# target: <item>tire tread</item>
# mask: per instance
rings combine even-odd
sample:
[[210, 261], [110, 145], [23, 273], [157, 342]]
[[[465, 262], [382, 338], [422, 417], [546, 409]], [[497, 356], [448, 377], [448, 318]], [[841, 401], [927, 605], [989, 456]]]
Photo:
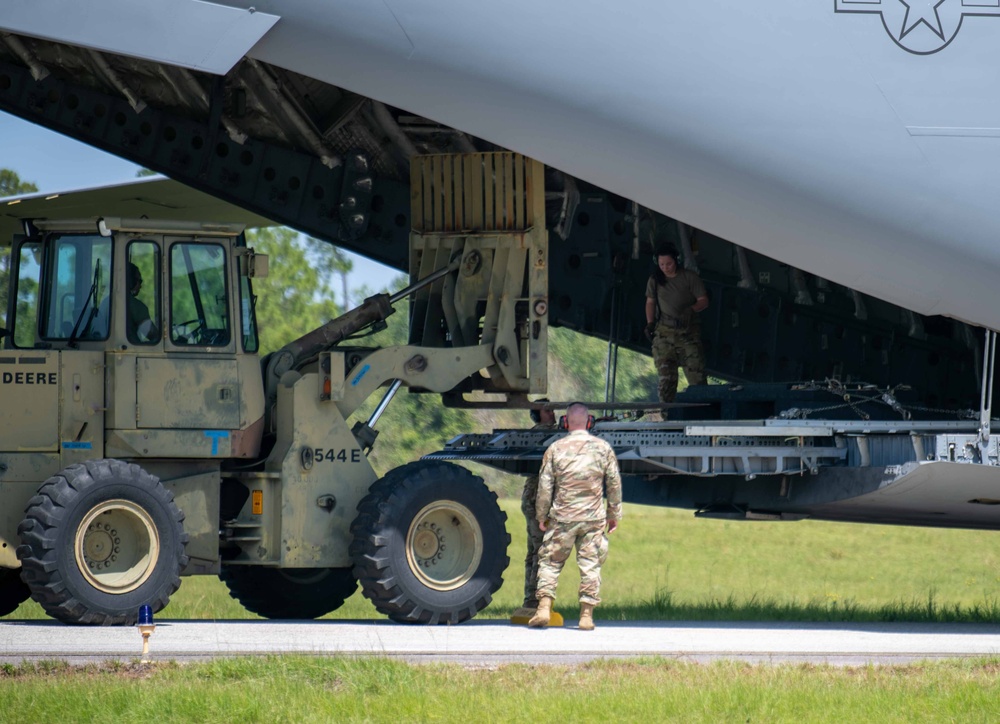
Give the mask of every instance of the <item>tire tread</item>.
[[[456, 624], [470, 619], [491, 602], [493, 594], [503, 583], [502, 575], [510, 562], [506, 552], [511, 538], [505, 529], [506, 515], [499, 507], [497, 495], [486, 487], [482, 479], [460, 466], [438, 461], [417, 461], [394, 469], [370, 486], [370, 492], [358, 504], [358, 514], [351, 526], [352, 540], [350, 551], [354, 565], [354, 574], [360, 582], [364, 596], [372, 601], [378, 611], [399, 622], [433, 624], [445, 623]], [[424, 487], [435, 483], [445, 478], [453, 485], [466, 487], [495, 513], [500, 541], [484, 541], [484, 555], [489, 554], [489, 546], [497, 544], [503, 547], [485, 582], [476, 584], [483, 588], [471, 604], [455, 606], [435, 606], [416, 600], [414, 594], [407, 591], [392, 563], [391, 545], [398, 542], [400, 523], [391, 516], [398, 511]]]
[[51, 617], [70, 624], [115, 625], [134, 624], [137, 618], [137, 610], [100, 610], [77, 597], [67, 583], [57, 555], [60, 533], [75, 504], [84, 495], [102, 486], [128, 481], [153, 497], [176, 527], [177, 548], [168, 564], [173, 570], [165, 573], [167, 579], [158, 586], [148, 602], [155, 613], [165, 607], [170, 597], [180, 587], [180, 571], [189, 563], [185, 548], [189, 537], [183, 528], [184, 514], [176, 505], [172, 494], [159, 480], [135, 464], [113, 459], [103, 459], [70, 465], [44, 483], [30, 500], [23, 519], [17, 528], [21, 543], [15, 551], [22, 564], [22, 578], [31, 591], [31, 595]]

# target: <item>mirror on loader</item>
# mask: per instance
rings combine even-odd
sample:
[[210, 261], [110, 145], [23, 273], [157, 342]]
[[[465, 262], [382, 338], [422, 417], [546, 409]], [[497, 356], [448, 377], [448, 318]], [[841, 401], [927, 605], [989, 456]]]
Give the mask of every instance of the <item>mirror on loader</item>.
[[265, 254], [258, 254], [252, 249], [244, 249], [240, 257], [240, 272], [241, 276], [258, 279], [262, 279], [267, 278], [269, 271], [269, 257]]

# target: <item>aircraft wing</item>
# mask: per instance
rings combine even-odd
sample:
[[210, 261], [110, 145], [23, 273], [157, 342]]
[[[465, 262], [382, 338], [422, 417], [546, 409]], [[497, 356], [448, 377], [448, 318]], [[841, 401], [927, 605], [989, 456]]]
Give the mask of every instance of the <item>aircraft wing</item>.
[[279, 19], [276, 15], [196, 0], [165, 2], [161, 0], [102, 0], [99, 13], [89, 3], [61, 0], [42, 3], [7, 3], [3, 9], [3, 26], [10, 31], [114, 53], [119, 53], [218, 74], [227, 73]]
[[190, 221], [205, 220], [242, 223], [250, 227], [274, 226], [274, 223], [257, 214], [167, 178], [157, 176], [140, 178], [126, 183], [62, 192], [34, 193], [0, 199], [0, 244], [9, 244], [13, 234], [23, 233], [23, 220], [38, 218], [88, 218], [98, 209], [102, 215], [135, 218], [148, 217], [152, 218]]

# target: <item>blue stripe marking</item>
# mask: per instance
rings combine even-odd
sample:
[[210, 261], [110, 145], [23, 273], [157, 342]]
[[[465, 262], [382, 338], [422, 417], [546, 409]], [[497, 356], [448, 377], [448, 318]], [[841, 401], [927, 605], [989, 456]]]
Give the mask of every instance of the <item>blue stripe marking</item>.
[[370, 371], [370, 365], [365, 363], [356, 376], [352, 379], [351, 384], [353, 386], [357, 386], [365, 375]]
[[91, 442], [86, 442], [64, 441], [62, 444], [63, 449], [74, 449], [89, 450], [93, 447]]
[[205, 430], [204, 433], [205, 436], [212, 439], [212, 448], [211, 455], [217, 455], [218, 453], [219, 439], [229, 439], [229, 432], [224, 430]]

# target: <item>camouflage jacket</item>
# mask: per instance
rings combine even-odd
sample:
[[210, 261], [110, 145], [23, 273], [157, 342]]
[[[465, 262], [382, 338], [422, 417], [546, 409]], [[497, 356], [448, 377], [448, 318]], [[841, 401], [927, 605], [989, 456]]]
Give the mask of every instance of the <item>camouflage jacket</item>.
[[[607, 442], [578, 429], [552, 443], [545, 452], [540, 472], [536, 505], [536, 516], [540, 522], [549, 519], [562, 522], [617, 520], [622, 516], [621, 502], [622, 498], [621, 481], [617, 460], [611, 447]], [[604, 497], [606, 493], [608, 510], [605, 512]]]

